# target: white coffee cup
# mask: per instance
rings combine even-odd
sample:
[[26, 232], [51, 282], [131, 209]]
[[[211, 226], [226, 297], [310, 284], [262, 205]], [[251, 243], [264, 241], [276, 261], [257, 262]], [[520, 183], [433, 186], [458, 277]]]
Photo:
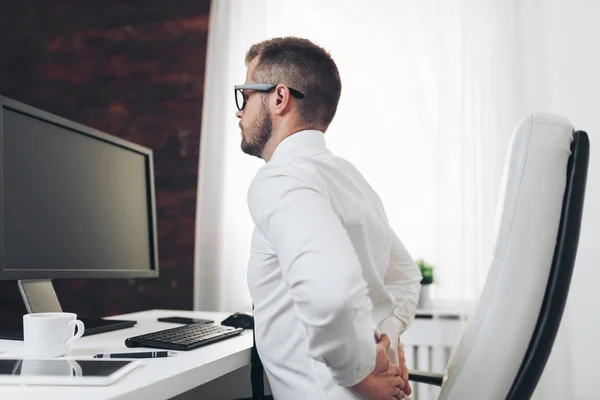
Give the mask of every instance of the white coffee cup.
[[[76, 314], [63, 312], [50, 312], [48, 313], [38, 313], [24, 314], [23, 319], [24, 345], [24, 355], [27, 357], [38, 357], [42, 358], [59, 357], [64, 356], [69, 354], [72, 343], [83, 335], [85, 328], [82, 321], [76, 319]], [[75, 336], [75, 327], [77, 327], [77, 333]]]

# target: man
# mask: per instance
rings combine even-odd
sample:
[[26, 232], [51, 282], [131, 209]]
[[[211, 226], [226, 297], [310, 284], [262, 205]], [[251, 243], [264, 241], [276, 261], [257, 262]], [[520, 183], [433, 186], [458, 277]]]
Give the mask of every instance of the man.
[[330, 399], [334, 400], [359, 399], [387, 400], [404, 398], [410, 391], [399, 335], [409, 326], [415, 314], [421, 279], [420, 271], [390, 227], [381, 200], [360, 173], [348, 162], [332, 154], [325, 146], [324, 135], [335, 114], [341, 91], [341, 83], [337, 67], [328, 53], [308, 40], [290, 37], [269, 40], [252, 46], [246, 56], [247, 73], [246, 83], [235, 88], [242, 139], [241, 149], [247, 154], [262, 158], [266, 163], [253, 179], [248, 192], [249, 209], [256, 227], [252, 240], [248, 274], [248, 282], [254, 305], [255, 339], [275, 400]]

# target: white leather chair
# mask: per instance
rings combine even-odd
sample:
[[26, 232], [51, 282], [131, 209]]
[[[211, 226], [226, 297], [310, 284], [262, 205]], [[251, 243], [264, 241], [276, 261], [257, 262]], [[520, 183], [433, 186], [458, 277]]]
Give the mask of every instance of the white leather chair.
[[503, 174], [496, 218], [496, 236], [487, 278], [476, 311], [470, 318], [443, 374], [409, 371], [410, 380], [441, 386], [439, 400], [522, 400], [530, 398], [539, 380], [552, 348], [566, 302], [577, 250], [584, 199], [589, 155], [589, 141], [585, 131], [576, 131], [567, 119], [553, 114], [531, 114], [522, 120], [513, 132]]

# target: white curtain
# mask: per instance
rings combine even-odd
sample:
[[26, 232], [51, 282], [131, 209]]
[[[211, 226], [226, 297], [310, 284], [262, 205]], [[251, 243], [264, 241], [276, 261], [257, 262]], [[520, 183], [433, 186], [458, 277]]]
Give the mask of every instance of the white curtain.
[[246, 205], [246, 192], [250, 181], [262, 162], [241, 153], [232, 86], [245, 80], [244, 52], [255, 42], [272, 37], [292, 35], [308, 38], [330, 51], [339, 68], [343, 87], [338, 113], [325, 136], [333, 152], [348, 159], [361, 170], [381, 196], [386, 207], [391, 224], [414, 257], [427, 259], [436, 266], [435, 298], [450, 300], [475, 300], [485, 277], [492, 241], [494, 213], [499, 182], [509, 137], [519, 118], [525, 113], [521, 100], [521, 51], [518, 46], [513, 3], [505, 0], [400, 1], [374, 0], [369, 2], [265, 0], [261, 1], [219, 0], [212, 3], [201, 139], [195, 266], [195, 309], [233, 311], [248, 310], [251, 304], [245, 277], [252, 224]]
[[600, 391], [596, 369], [600, 355], [597, 334], [600, 330], [600, 310], [594, 295], [597, 291], [600, 272], [598, 265], [598, 228], [600, 219], [598, 173], [600, 166], [598, 162], [598, 133], [600, 129], [600, 120], [598, 116], [598, 94], [600, 90], [600, 54], [596, 49], [600, 48], [600, 26], [597, 22], [600, 15], [600, 2], [592, 0], [526, 0], [518, 12], [521, 20], [524, 50], [525, 96], [528, 108], [561, 114], [568, 118], [576, 128], [587, 131], [590, 137], [590, 158], [584, 211], [577, 258], [567, 304], [557, 338], [534, 399], [572, 399], [591, 400], [600, 398]]
[[[195, 267], [195, 309], [241, 311], [251, 308], [245, 275], [252, 224], [246, 208], [246, 191], [250, 180], [262, 162], [240, 153], [232, 85], [245, 81], [244, 53], [252, 43], [275, 36], [292, 35], [306, 37], [330, 50], [341, 72], [343, 91], [338, 113], [325, 138], [332, 151], [350, 160], [362, 171], [384, 199], [391, 223], [414, 257], [424, 257], [436, 264], [436, 298], [457, 300], [476, 298], [486, 273], [493, 232], [496, 196], [509, 137], [518, 119], [532, 110], [561, 113], [593, 136], [599, 125], [596, 110], [599, 67], [597, 18], [600, 8], [593, 0], [561, 1], [474, 0], [368, 1], [217, 0], [212, 3], [201, 143]], [[588, 300], [598, 281], [594, 202], [587, 202], [578, 258], [567, 309], [548, 364], [535, 398], [598, 398], [594, 372], [598, 353], [594, 335], [599, 325], [593, 302]], [[599, 193], [592, 178], [587, 184], [590, 199]], [[591, 157], [590, 179], [597, 167]]]
[[254, 173], [260, 167], [261, 162], [243, 154], [240, 149], [240, 135], [235, 114], [234, 92], [233, 85], [244, 82], [245, 77], [244, 54], [250, 44], [264, 37], [262, 31], [267, 20], [266, 4], [256, 2], [220, 0], [212, 2], [210, 18], [200, 146], [194, 277], [195, 281], [194, 308], [203, 310], [246, 311], [252, 307], [246, 283], [245, 274], [249, 250], [249, 241], [252, 230], [252, 222], [246, 208], [246, 190]]

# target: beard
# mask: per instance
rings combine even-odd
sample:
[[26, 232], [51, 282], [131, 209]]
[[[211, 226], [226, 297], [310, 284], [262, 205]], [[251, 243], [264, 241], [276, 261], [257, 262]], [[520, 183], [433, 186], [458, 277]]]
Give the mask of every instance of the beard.
[[267, 143], [272, 135], [272, 122], [268, 112], [267, 106], [263, 103], [258, 117], [254, 124], [245, 131], [240, 122], [240, 127], [242, 131], [242, 137], [241, 148], [243, 152], [249, 155], [261, 158], [261, 155]]

